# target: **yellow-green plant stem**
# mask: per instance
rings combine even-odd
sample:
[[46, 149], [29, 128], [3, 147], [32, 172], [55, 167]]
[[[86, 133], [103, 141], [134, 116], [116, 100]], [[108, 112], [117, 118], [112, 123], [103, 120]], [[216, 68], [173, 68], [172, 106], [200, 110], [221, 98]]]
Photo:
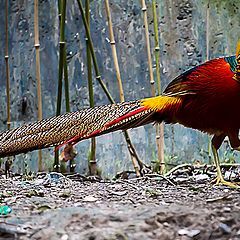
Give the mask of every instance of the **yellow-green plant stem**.
[[[5, 42], [5, 55], [6, 73], [6, 86], [7, 104], [7, 129], [10, 130], [11, 126], [11, 118], [10, 107], [11, 109], [10, 102], [10, 85], [9, 68], [9, 63], [8, 46], [8, 0], [6, 0], [5, 3], [5, 35], [6, 33]], [[7, 158], [8, 163], [6, 164], [10, 164], [10, 157]], [[6, 169], [5, 170], [6, 172]]]
[[[110, 41], [113, 57], [114, 65], [115, 67], [118, 84], [120, 99], [121, 102], [125, 101], [124, 100], [124, 95], [122, 82], [120, 72], [118, 60], [117, 55], [116, 46], [113, 29], [112, 25], [111, 14], [109, 3], [109, 0], [105, 0], [105, 5], [107, 18], [109, 30]], [[142, 167], [142, 163], [139, 158], [135, 149], [132, 143], [129, 135], [127, 130], [123, 132], [127, 143], [128, 148], [136, 174], [138, 176], [140, 176], [140, 173], [138, 165], [139, 164], [141, 168]]]
[[86, 37], [88, 38], [89, 42], [89, 46], [92, 58], [95, 71], [97, 81], [99, 82], [103, 90], [111, 103], [114, 103], [114, 101], [106, 86], [102, 80], [99, 69], [97, 62], [96, 57], [94, 50], [92, 41], [89, 27], [88, 26], [86, 18], [83, 7], [82, 2], [81, 0], [77, 0], [77, 1], [82, 18], [84, 25], [86, 33]]
[[[209, 59], [209, 16], [210, 4], [210, 0], [208, 0], [206, 8], [206, 61], [210, 60]], [[209, 163], [213, 162], [210, 160], [212, 159], [211, 156], [212, 149], [211, 148], [211, 138], [212, 137], [208, 136], [208, 157]]]
[[[94, 94], [93, 89], [92, 70], [92, 63], [91, 52], [90, 47], [89, 40], [86, 36], [86, 42], [87, 50], [86, 48], [87, 54], [87, 61], [88, 79], [88, 83], [89, 97], [90, 107], [94, 107]], [[92, 138], [91, 139], [91, 144], [89, 157], [88, 162], [89, 160], [89, 171], [90, 175], [95, 175], [97, 174], [96, 155], [96, 138], [94, 137]], [[88, 28], [90, 28], [90, 11], [89, 0], [85, 0], [85, 14], [87, 22]]]
[[108, 24], [109, 30], [110, 41], [113, 57], [114, 65], [115, 67], [118, 84], [119, 91], [120, 97], [120, 101], [123, 102], [124, 100], [124, 95], [122, 82], [120, 72], [118, 60], [117, 55], [116, 46], [113, 29], [112, 25], [111, 14], [109, 3], [109, 1], [107, 0], [105, 0], [105, 5], [107, 17]]
[[[41, 84], [40, 65], [40, 50], [39, 33], [39, 29], [38, 24], [39, 26], [38, 15], [38, 0], [34, 0], [34, 34], [35, 44], [36, 62], [36, 72], [37, 88], [37, 92], [38, 110], [38, 120], [41, 120], [42, 118], [42, 103]], [[43, 170], [42, 157], [42, 149], [38, 150], [38, 171], [42, 171]]]
[[[107, 88], [103, 82], [101, 78], [99, 69], [96, 58], [90, 33], [89, 26], [88, 28], [86, 17], [84, 12], [83, 7], [81, 0], [77, 0], [77, 1], [82, 18], [86, 32], [86, 35], [89, 41], [89, 45], [93, 62], [93, 64], [96, 76], [97, 81], [99, 82], [103, 90], [107, 96], [110, 102], [114, 104], [115, 102], [112, 97]], [[132, 149], [133, 152], [136, 149]], [[124, 134], [125, 138], [127, 137]], [[143, 166], [143, 163], [142, 164]]]
[[[57, 99], [56, 116], [60, 115], [61, 111], [62, 93], [62, 83], [63, 73], [64, 57], [65, 39], [64, 34], [65, 36], [65, 25], [66, 5], [66, 0], [62, 0], [60, 4], [60, 0], [59, 2], [60, 22], [60, 33], [59, 52], [59, 64], [58, 83], [58, 90]], [[56, 150], [55, 152], [54, 167], [55, 171], [59, 171], [59, 151], [55, 149]]]
[[5, 41], [5, 54], [6, 72], [6, 86], [7, 104], [7, 129], [9, 130], [11, 126], [10, 106], [10, 87], [9, 70], [9, 63], [8, 46], [8, 0], [6, 0], [5, 3], [5, 32], [6, 36]]
[[[158, 24], [156, 6], [156, 0], [153, 0], [152, 3], [153, 18], [154, 30], [155, 53], [156, 69], [157, 89], [157, 94], [160, 95], [161, 93], [161, 84], [160, 65], [160, 52], [158, 30]], [[157, 147], [158, 159], [160, 163], [160, 174], [163, 174], [165, 169], [164, 152], [164, 124], [163, 122], [159, 124], [156, 124], [156, 141]]]
[[[151, 50], [149, 35], [148, 23], [147, 18], [147, 9], [146, 5], [145, 0], [141, 0], [142, 9], [143, 13], [143, 18], [145, 30], [145, 34], [147, 51], [148, 60], [149, 72], [151, 91], [151, 95], [155, 97], [155, 89], [154, 85], [155, 83], [154, 79], [152, 63]], [[163, 125], [156, 124], [156, 141], [158, 154], [158, 158], [160, 163], [160, 173], [163, 173], [164, 167], [164, 160], [163, 147], [164, 143], [163, 136]], [[155, 33], [155, 51], [157, 48], [158, 52], [159, 52], [159, 45], [156, 45], [156, 40], [158, 44], [158, 31], [156, 32]], [[153, 8], [153, 14], [155, 14], [155, 25], [157, 24], [156, 9], [154, 10]], [[158, 82], [158, 90], [160, 94], [160, 82]], [[156, 3], [154, 4], [153, 2], [153, 7], [156, 7]], [[158, 54], [158, 62], [159, 60], [159, 53]], [[156, 27], [153, 29], [156, 31]]]
[[70, 112], [71, 111], [70, 104], [69, 88], [68, 73], [67, 63], [66, 50], [66, 45], [64, 45], [64, 58], [63, 62], [64, 68], [63, 66], [64, 70], [64, 82], [65, 98], [65, 102], [66, 112]]
[[143, 18], [145, 30], [146, 45], [147, 49], [148, 62], [149, 68], [150, 83], [151, 87], [151, 94], [154, 98], [155, 94], [155, 90], [154, 85], [155, 83], [153, 73], [152, 62], [151, 51], [149, 35], [148, 25], [147, 16], [147, 9], [146, 5], [145, 0], [141, 0], [142, 9], [143, 13]]

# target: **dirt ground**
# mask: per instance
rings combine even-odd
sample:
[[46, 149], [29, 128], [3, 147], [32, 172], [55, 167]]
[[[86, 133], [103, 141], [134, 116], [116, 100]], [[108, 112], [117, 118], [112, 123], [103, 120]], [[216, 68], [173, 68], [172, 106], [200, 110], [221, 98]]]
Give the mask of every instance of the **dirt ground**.
[[9, 214], [0, 216], [0, 239], [57, 239], [66, 240], [70, 239], [109, 240], [124, 240], [128, 239], [135, 240], [159, 239], [164, 240], [177, 239], [181, 240], [196, 239], [230, 239], [235, 240], [240, 239], [240, 209], [239, 190], [221, 186], [215, 186], [209, 183], [209, 179], [200, 178], [191, 178], [175, 177], [175, 181], [154, 175], [138, 179], [134, 178], [126, 180], [120, 179], [113, 181], [96, 180], [76, 174], [68, 177], [55, 173], [39, 175], [36, 179], [27, 180], [17, 177], [6, 180], [4, 176], [0, 177], [0, 206], [7, 205], [13, 210]]

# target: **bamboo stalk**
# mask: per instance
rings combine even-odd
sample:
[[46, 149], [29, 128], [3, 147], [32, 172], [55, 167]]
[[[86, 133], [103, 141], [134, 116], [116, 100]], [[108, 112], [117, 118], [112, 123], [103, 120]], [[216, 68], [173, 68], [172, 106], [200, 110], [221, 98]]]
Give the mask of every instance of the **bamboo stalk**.
[[209, 16], [210, 4], [209, 0], [208, 0], [206, 14], [206, 61], [210, 60], [209, 59]]
[[[106, 13], [107, 17], [108, 24], [109, 28], [110, 42], [113, 56], [114, 64], [116, 72], [120, 97], [120, 101], [123, 102], [124, 100], [124, 95], [121, 77], [120, 73], [118, 60], [117, 56], [116, 45], [114, 37], [113, 28], [112, 26], [111, 13], [108, 0], [105, 0]], [[130, 153], [131, 159], [137, 176], [140, 176], [140, 172], [139, 170], [138, 163], [140, 166], [142, 165], [134, 147], [131, 141], [128, 131], [124, 131], [125, 138], [127, 142], [127, 146]], [[132, 149], [133, 147], [134, 151]], [[139, 163], [140, 161], [140, 165]]]
[[140, 169], [141, 170], [142, 170], [144, 166], [144, 163], [141, 161], [131, 140], [127, 130], [123, 131], [124, 136], [127, 143], [128, 150], [130, 154], [133, 166], [137, 176], [140, 177], [141, 175]]
[[[68, 75], [67, 57], [66, 50], [66, 43], [65, 43], [64, 44], [63, 49], [63, 64], [64, 82], [65, 98], [65, 102], [66, 112], [70, 112], [71, 111], [70, 106], [69, 86]], [[74, 159], [70, 159], [69, 168], [69, 172], [74, 172]], [[65, 23], [66, 6], [62, 6], [64, 7], [64, 21]], [[65, 42], [65, 33], [63, 31], [63, 37], [64, 41]], [[66, 4], [65, 2], [64, 4]]]
[[61, 111], [62, 92], [62, 84], [63, 72], [64, 56], [65, 38], [64, 39], [65, 29], [65, 20], [66, 4], [66, 0], [62, 0], [62, 3], [60, 9], [61, 9], [61, 13], [60, 18], [61, 16], [60, 23], [60, 40], [59, 45], [60, 49], [59, 60], [59, 69], [58, 88], [58, 97], [57, 106], [56, 115], [60, 115]]
[[154, 86], [155, 82], [154, 80], [152, 64], [151, 51], [150, 45], [149, 32], [148, 28], [147, 13], [147, 9], [146, 5], [145, 0], [141, 0], [142, 9], [143, 13], [143, 17], [145, 30], [146, 43], [147, 51], [148, 60], [149, 70], [150, 81], [151, 89], [151, 95], [154, 96], [155, 96], [155, 90]]
[[[60, 23], [60, 31], [59, 52], [60, 50], [59, 57], [59, 64], [58, 83], [58, 88], [57, 101], [56, 116], [60, 115], [61, 111], [62, 93], [62, 84], [63, 72], [64, 58], [65, 38], [64, 36], [65, 32], [65, 24], [66, 4], [66, 0], [62, 0], [61, 3], [59, 0], [59, 9], [60, 15], [59, 13]], [[55, 147], [56, 152], [55, 150], [54, 169], [58, 172], [60, 167], [59, 162], [59, 152]]]
[[[65, 38], [65, 32], [64, 34], [65, 29], [63, 29], [62, 36], [64, 44], [64, 48], [63, 53], [64, 51], [63, 58], [63, 63], [64, 81], [65, 99], [66, 112], [70, 112], [70, 105], [69, 88], [68, 76], [67, 59], [66, 49]], [[62, 24], [64, 25], [63, 28], [65, 28], [65, 23], [66, 7], [66, 2], [62, 4], [62, 0], [58, 0], [59, 18], [60, 25]], [[62, 10], [62, 6], [63, 4], [65, 5], [63, 10], [64, 12], [64, 22], [61, 23]]]
[[96, 57], [94, 50], [89, 28], [87, 22], [83, 7], [82, 2], [81, 0], [77, 0], [77, 1], [82, 18], [84, 25], [86, 33], [86, 35], [89, 41], [89, 46], [91, 53], [92, 58], [95, 71], [96, 75], [96, 79], [100, 84], [103, 90], [111, 103], [114, 103], [114, 101], [106, 86], [102, 80], [99, 69], [97, 62]]
[[[103, 82], [101, 78], [99, 69], [96, 58], [90, 33], [89, 27], [88, 27], [85, 15], [82, 4], [81, 0], [77, 0], [79, 8], [83, 21], [87, 37], [89, 41], [89, 45], [93, 62], [93, 64], [96, 76], [97, 81], [98, 81], [103, 89], [109, 100], [113, 105], [115, 102], [112, 97], [107, 88]], [[136, 152], [132, 145], [130, 143], [131, 150], [134, 152]], [[144, 165], [146, 166], [144, 163], [140, 162], [142, 168]], [[128, 137], [124, 135], [126, 139]], [[127, 142], [127, 139], [126, 140]]]
[[[93, 89], [92, 70], [92, 62], [90, 46], [88, 37], [87, 39], [86, 37], [87, 55], [87, 61], [88, 79], [88, 83], [89, 97], [90, 107], [94, 107], [94, 94]], [[97, 173], [96, 154], [96, 138], [94, 137], [92, 138], [91, 139], [91, 144], [89, 157], [88, 162], [89, 160], [89, 169], [90, 175], [96, 175]], [[89, 0], [85, 0], [85, 14], [87, 22], [88, 27], [90, 28], [90, 11]]]
[[58, 0], [58, 12], [59, 20], [59, 24], [61, 21], [61, 12], [62, 12], [61, 8], [62, 4], [62, 0]]
[[[208, 0], [207, 4], [206, 15], [206, 61], [210, 60], [209, 59], [209, 16], [210, 4], [210, 0]], [[208, 155], [209, 163], [211, 163], [212, 150], [211, 147], [211, 138], [212, 137], [208, 136]]]
[[[90, 39], [86, 38], [87, 52], [87, 61], [88, 79], [88, 83], [89, 95], [90, 107], [94, 107], [94, 95], [93, 88], [92, 71], [92, 63], [90, 47], [89, 40]], [[90, 11], [89, 0], [85, 0], [85, 11], [87, 23], [89, 28], [90, 28]]]
[[[90, 39], [86, 38], [87, 52], [87, 58], [88, 82], [89, 93], [90, 107], [94, 107], [94, 95], [93, 88], [92, 71], [92, 63], [90, 47], [89, 40]], [[90, 11], [89, 0], [85, 0], [85, 10], [87, 23], [89, 28], [90, 28]]]
[[155, 52], [156, 70], [157, 88], [157, 92], [159, 96], [161, 93], [161, 84], [160, 67], [160, 52], [158, 30], [158, 24], [156, 8], [156, 0], [152, 0], [152, 8], [153, 14], [154, 32], [154, 36], [155, 48]]
[[8, 46], [8, 0], [6, 0], [5, 3], [5, 32], [6, 36], [5, 41], [5, 54], [6, 72], [6, 86], [7, 104], [7, 129], [9, 130], [11, 126], [10, 106], [10, 86], [9, 69], [9, 63]]
[[[160, 66], [160, 49], [159, 45], [158, 26], [157, 16], [156, 5], [156, 0], [153, 0], [152, 3], [153, 16], [154, 30], [155, 53], [156, 69], [157, 89], [158, 96], [159, 95], [161, 94], [161, 85]], [[160, 163], [160, 174], [163, 174], [165, 169], [164, 152], [164, 124], [163, 122], [159, 124], [156, 124], [156, 139], [157, 147], [158, 159]]]
[[[142, 9], [143, 13], [143, 18], [145, 30], [145, 34], [147, 51], [148, 61], [149, 71], [151, 90], [151, 94], [154, 98], [155, 94], [155, 89], [154, 85], [155, 83], [154, 79], [152, 63], [151, 50], [150, 44], [149, 33], [147, 17], [147, 9], [146, 5], [145, 0], [141, 0]], [[158, 159], [160, 163], [160, 173], [163, 173], [164, 169], [164, 151], [163, 153], [164, 147], [164, 131], [163, 124], [159, 125], [160, 124], [156, 124], [156, 141], [157, 147]], [[160, 83], [160, 79], [159, 58], [159, 47], [157, 23], [156, 8], [156, 3], [154, 4], [155, 3], [152, 4], [153, 8], [154, 19], [155, 43], [155, 48], [156, 64], [158, 68], [157, 67], [158, 87], [158, 93], [159, 95], [161, 90]]]
[[175, 153], [175, 129], [173, 125], [171, 127], [171, 137], [172, 135], [171, 140], [171, 149], [172, 157], [174, 157]]
[[71, 111], [70, 106], [69, 88], [68, 73], [67, 62], [66, 45], [65, 43], [64, 48], [63, 64], [64, 76], [64, 84], [65, 96], [65, 100], [66, 112], [70, 112]]
[[[38, 16], [38, 0], [34, 0], [34, 35], [36, 56], [36, 72], [37, 88], [37, 92], [38, 110], [38, 120], [41, 120], [42, 118], [42, 104], [41, 85], [40, 66], [40, 49], [39, 34], [39, 30], [38, 23], [39, 25]], [[42, 171], [43, 170], [42, 157], [42, 153], [41, 148], [38, 152], [38, 171]]]
[[105, 0], [105, 4], [107, 17], [108, 25], [109, 29], [110, 41], [113, 57], [115, 69], [116, 70], [116, 74], [118, 82], [118, 85], [120, 97], [120, 101], [123, 102], [124, 100], [124, 95], [122, 83], [120, 73], [118, 61], [116, 47], [113, 30], [112, 24], [111, 15], [109, 4], [109, 1], [107, 0]]
[[[6, 86], [7, 104], [7, 129], [10, 130], [11, 126], [11, 118], [10, 107], [11, 109], [10, 100], [10, 89], [9, 64], [8, 46], [8, 0], [6, 0], [5, 3], [5, 35], [6, 33], [5, 42], [5, 56], [6, 74]], [[7, 172], [9, 171], [6, 166], [10, 166], [11, 164], [11, 162], [10, 157], [8, 157], [5, 163], [5, 167], [6, 177], [7, 179]]]

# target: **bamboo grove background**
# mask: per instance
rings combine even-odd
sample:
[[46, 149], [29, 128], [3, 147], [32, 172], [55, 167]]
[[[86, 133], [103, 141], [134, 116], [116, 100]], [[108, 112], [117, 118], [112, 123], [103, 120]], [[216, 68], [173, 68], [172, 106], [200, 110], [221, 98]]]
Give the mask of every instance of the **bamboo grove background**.
[[[216, 57], [234, 54], [236, 43], [240, 33], [238, 0], [222, 1], [208, 0], [200, 1], [194, 0], [174, 1], [170, 0], [142, 1], [135, 0], [109, 1], [76, 1], [72, 0], [64, 1], [0, 1], [0, 19], [6, 19], [6, 2], [8, 2], [8, 26], [4, 25], [6, 21], [0, 21], [0, 77], [0, 129], [4, 131], [7, 127], [16, 127], [24, 123], [89, 106], [107, 104], [111, 102], [104, 92], [97, 76], [101, 76], [102, 82], [115, 102], [126, 101], [148, 97], [158, 93], [176, 76], [189, 68]], [[96, 143], [92, 140], [83, 141], [77, 145], [76, 170], [82, 173], [88, 172], [88, 162], [96, 163], [104, 176], [111, 176], [122, 170], [133, 169], [132, 164], [138, 158], [147, 164], [160, 158], [163, 153], [157, 150], [156, 137], [156, 130], [158, 137], [159, 127], [149, 125], [128, 131], [137, 155], [130, 156], [124, 135], [120, 132], [98, 137]], [[164, 157], [166, 162], [174, 164], [199, 161], [204, 162], [209, 162], [208, 137], [198, 132], [177, 125], [175, 126], [164, 126]], [[34, 171], [40, 169], [51, 170], [54, 163], [54, 156], [53, 149], [49, 149], [15, 157], [14, 168], [15, 172]], [[89, 6], [90, 12], [85, 17], [91, 36], [97, 68], [92, 61], [91, 51], [80, 9], [81, 3], [84, 13]], [[236, 161], [238, 157], [237, 153], [231, 153], [227, 141], [221, 155], [227, 161]], [[161, 86], [158, 82], [158, 70], [160, 66]], [[10, 105], [10, 119], [7, 109], [8, 101]], [[9, 90], [6, 81], [9, 71]], [[156, 14], [157, 26], [154, 22], [154, 12]], [[159, 55], [160, 64], [155, 63]], [[39, 100], [42, 104], [42, 113], [39, 105]], [[91, 151], [96, 144], [96, 152]], [[38, 166], [38, 159], [43, 161]], [[147, 46], [149, 36], [149, 51]], [[35, 16], [38, 11], [38, 20]], [[8, 65], [10, 70], [5, 71]], [[57, 103], [58, 98], [63, 99]], [[155, 12], [152, 5], [156, 6]], [[6, 48], [6, 36], [8, 43]]]

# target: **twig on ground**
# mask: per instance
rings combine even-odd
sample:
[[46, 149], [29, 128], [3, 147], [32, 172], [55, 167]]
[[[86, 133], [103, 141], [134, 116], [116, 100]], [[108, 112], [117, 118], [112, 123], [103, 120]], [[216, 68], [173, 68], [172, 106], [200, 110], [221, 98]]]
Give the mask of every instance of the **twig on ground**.
[[224, 196], [208, 199], [205, 201], [208, 203], [216, 202], [219, 201], [223, 201], [221, 200], [226, 201], [231, 201], [233, 199], [232, 195], [224, 195]]
[[149, 177], [149, 179], [154, 180], [159, 180], [157, 181], [161, 180], [158, 178], [161, 178], [165, 180], [169, 183], [174, 186], [176, 186], [176, 184], [175, 184], [169, 179], [165, 176], [164, 175], [156, 174], [146, 174], [146, 177]]

